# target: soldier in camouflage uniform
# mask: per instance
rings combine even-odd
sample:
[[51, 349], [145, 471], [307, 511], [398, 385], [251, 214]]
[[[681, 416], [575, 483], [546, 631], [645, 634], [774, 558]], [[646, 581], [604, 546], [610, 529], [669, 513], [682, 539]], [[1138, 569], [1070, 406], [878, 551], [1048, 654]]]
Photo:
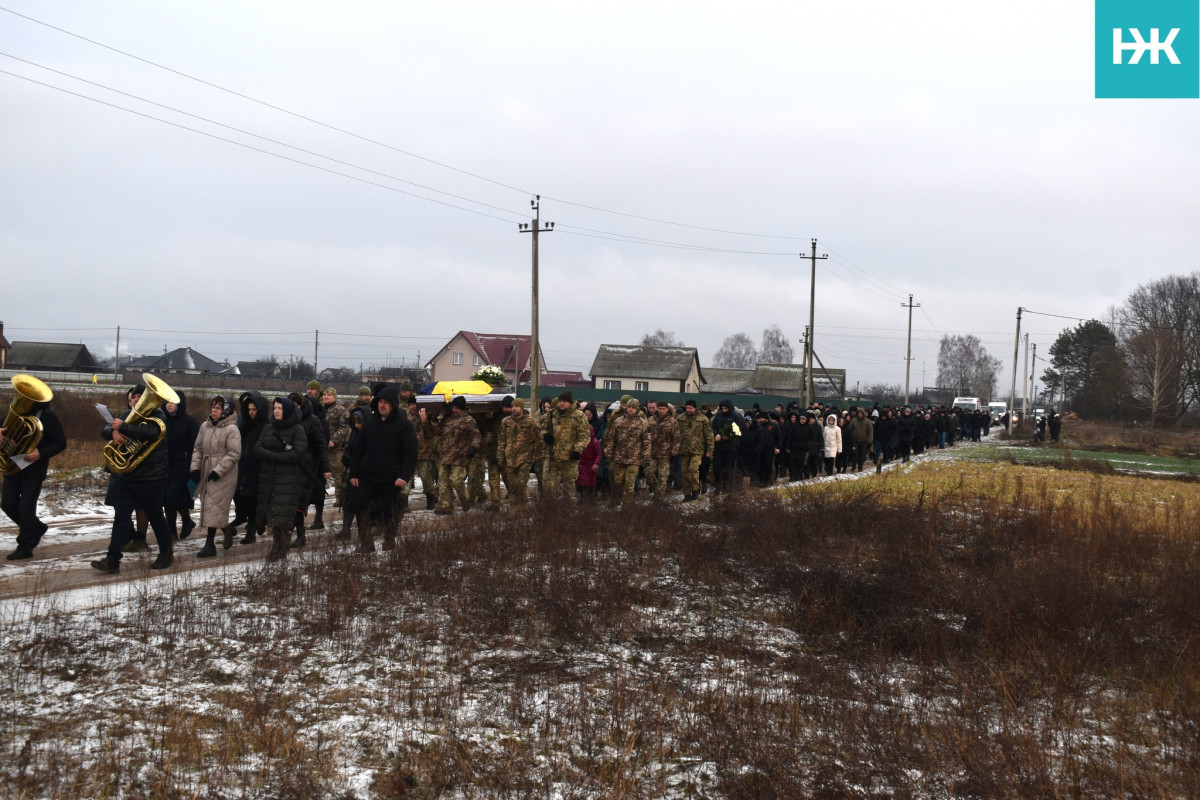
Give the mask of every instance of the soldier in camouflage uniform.
[[421, 481], [426, 500], [426, 509], [433, 509], [437, 502], [438, 464], [436, 458], [436, 449], [439, 431], [438, 424], [429, 413], [427, 408], [419, 407], [414, 397], [409, 403], [408, 416], [416, 435], [418, 443], [418, 451], [417, 474]]
[[498, 439], [497, 460], [502, 469], [511, 507], [523, 506], [527, 501], [527, 486], [532, 465], [544, 450], [544, 445], [538, 425], [524, 410], [524, 401], [519, 398], [512, 400], [511, 413], [501, 421]]
[[649, 468], [647, 470], [647, 479], [654, 496], [660, 498], [665, 497], [669, 488], [671, 459], [679, 454], [680, 444], [680, 434], [674, 408], [665, 402], [657, 405], [656, 412], [648, 419], [651, 447]]
[[351, 412], [356, 408], [365, 408], [369, 412], [373, 397], [370, 387], [362, 386], [358, 391], [357, 397], [347, 405], [347, 413]]
[[543, 438], [548, 450], [549, 492], [554, 497], [576, 501], [575, 483], [578, 476], [578, 460], [591, 439], [586, 418], [574, 403], [572, 394], [568, 389], [558, 397], [556, 409], [548, 415], [549, 419]]
[[[500, 502], [500, 469], [497, 459], [497, 449], [499, 429], [503, 415], [492, 411], [488, 411], [476, 416], [476, 423], [480, 431], [482, 446], [472, 459], [468, 470], [468, 490], [473, 502], [481, 503], [489, 499], [492, 506], [498, 507]], [[485, 488], [485, 466], [487, 483]]]
[[679, 451], [684, 501], [689, 502], [698, 499], [700, 492], [700, 467], [704, 458], [711, 459], [715, 440], [710, 421], [705, 414], [698, 413], [696, 403], [693, 399], [688, 399], [684, 405], [684, 415], [677, 420], [679, 431]]
[[622, 411], [610, 421], [606, 434], [605, 454], [610, 464], [613, 475], [613, 487], [616, 492], [616, 502], [621, 502], [625, 496], [634, 492], [638, 471], [641, 465], [650, 459], [650, 440], [647, 420], [640, 415], [640, 403], [635, 399], [629, 399]]
[[468, 411], [465, 397], [459, 396], [454, 398], [440, 423], [440, 437], [438, 442], [439, 486], [438, 503], [435, 514], [453, 514], [455, 493], [465, 511], [469, 510], [472, 504], [466, 485], [467, 468], [471, 459], [479, 449], [482, 443], [477, 425]]
[[343, 479], [344, 469], [341, 456], [349, 433], [348, 410], [337, 402], [337, 391], [331, 387], [323, 390], [322, 399], [326, 414], [326, 421], [329, 431], [329, 457], [335, 491], [335, 507], [339, 508], [343, 507], [344, 495]]

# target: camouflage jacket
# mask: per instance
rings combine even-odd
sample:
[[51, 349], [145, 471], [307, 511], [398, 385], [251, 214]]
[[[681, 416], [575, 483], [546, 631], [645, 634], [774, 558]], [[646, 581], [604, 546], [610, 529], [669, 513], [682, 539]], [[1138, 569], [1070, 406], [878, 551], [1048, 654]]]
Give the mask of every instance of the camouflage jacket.
[[518, 418], [507, 416], [501, 421], [498, 438], [497, 462], [503, 467], [509, 468], [541, 459], [544, 449], [539, 426], [528, 414], [523, 414]]
[[549, 428], [553, 435], [554, 439], [549, 458], [560, 461], [569, 459], [572, 452], [581, 454], [590, 442], [589, 426], [583, 412], [575, 406], [566, 411], [552, 410], [549, 416]]
[[467, 452], [472, 447], [478, 450], [482, 443], [480, 434], [474, 419], [469, 413], [463, 412], [459, 413], [447, 412], [447, 416], [443, 417], [440, 426], [440, 435], [437, 452], [439, 464], [465, 467], [469, 465], [470, 458]]
[[678, 455], [680, 448], [680, 436], [679, 427], [674, 411], [670, 410], [665, 418], [656, 413], [649, 421], [651, 459], [663, 459]]
[[418, 460], [436, 460], [436, 448], [440, 431], [439, 425], [428, 413], [423, 421], [419, 413], [408, 417], [416, 435], [418, 446]]
[[702, 414], [698, 412], [690, 416], [685, 413], [677, 419], [680, 440], [679, 451], [679, 456], [701, 456], [713, 452], [715, 439], [709, 419]]
[[610, 421], [606, 433], [606, 453], [611, 463], [623, 465], [632, 465], [641, 464], [649, 460], [651, 454], [648, 421], [640, 415], [630, 416], [622, 411], [620, 416]]
[[329, 431], [329, 441], [332, 445], [334, 450], [340, 450], [344, 445], [349, 434], [348, 412], [345, 406], [335, 402], [326, 406], [326, 420]]

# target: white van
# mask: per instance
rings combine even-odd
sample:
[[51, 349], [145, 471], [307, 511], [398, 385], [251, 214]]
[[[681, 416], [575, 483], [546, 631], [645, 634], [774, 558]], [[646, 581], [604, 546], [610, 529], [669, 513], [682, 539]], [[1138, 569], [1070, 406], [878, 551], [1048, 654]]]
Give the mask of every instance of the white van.
[[1003, 402], [990, 402], [988, 405], [989, 412], [992, 418], [993, 422], [998, 422], [1007, 411], [1007, 404]]
[[955, 397], [952, 404], [954, 408], [966, 409], [970, 410], [977, 411], [981, 408], [981, 400], [977, 397]]

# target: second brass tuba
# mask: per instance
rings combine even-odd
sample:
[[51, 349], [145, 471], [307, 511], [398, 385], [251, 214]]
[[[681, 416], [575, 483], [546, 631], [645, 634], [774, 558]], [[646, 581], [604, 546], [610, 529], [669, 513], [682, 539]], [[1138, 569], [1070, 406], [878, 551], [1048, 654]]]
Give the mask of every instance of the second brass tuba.
[[123, 445], [112, 441], [108, 442], [104, 449], [104, 456], [108, 470], [120, 475], [127, 475], [137, 468], [165, 438], [166, 430], [165, 422], [152, 415], [164, 403], [179, 403], [179, 396], [168, 384], [153, 375], [145, 374], [143, 380], [147, 389], [123, 423], [128, 424], [137, 424], [149, 422], [158, 426], [160, 430], [153, 440], [140, 440], [129, 438]]
[[42, 437], [43, 429], [40, 419], [29, 413], [35, 404], [50, 402], [54, 392], [42, 381], [28, 374], [16, 374], [11, 380], [15, 394], [2, 427], [5, 431], [4, 441], [0, 443], [0, 471], [7, 476], [16, 475], [21, 469], [11, 461], [11, 456], [28, 454], [36, 449]]

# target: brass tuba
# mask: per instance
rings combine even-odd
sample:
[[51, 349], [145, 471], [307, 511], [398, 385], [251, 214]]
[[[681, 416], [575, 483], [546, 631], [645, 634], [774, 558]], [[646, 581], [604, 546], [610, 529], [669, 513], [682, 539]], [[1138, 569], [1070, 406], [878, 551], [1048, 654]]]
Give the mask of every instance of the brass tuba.
[[49, 402], [53, 396], [52, 390], [41, 380], [26, 374], [17, 374], [10, 379], [16, 394], [2, 426], [4, 430], [4, 440], [0, 444], [0, 471], [7, 476], [16, 475], [21, 469], [11, 461], [11, 456], [28, 454], [37, 448], [43, 433], [43, 427], [39, 418], [29, 413], [35, 404]]
[[165, 422], [152, 415], [164, 403], [179, 403], [179, 396], [172, 388], [159, 378], [146, 373], [143, 378], [147, 390], [124, 421], [124, 424], [139, 424], [145, 422], [153, 423], [159, 427], [159, 432], [153, 440], [139, 440], [130, 438], [123, 444], [118, 444], [114, 441], [108, 442], [104, 449], [104, 456], [108, 469], [112, 472], [121, 475], [127, 475], [135, 470], [165, 438], [166, 430]]

